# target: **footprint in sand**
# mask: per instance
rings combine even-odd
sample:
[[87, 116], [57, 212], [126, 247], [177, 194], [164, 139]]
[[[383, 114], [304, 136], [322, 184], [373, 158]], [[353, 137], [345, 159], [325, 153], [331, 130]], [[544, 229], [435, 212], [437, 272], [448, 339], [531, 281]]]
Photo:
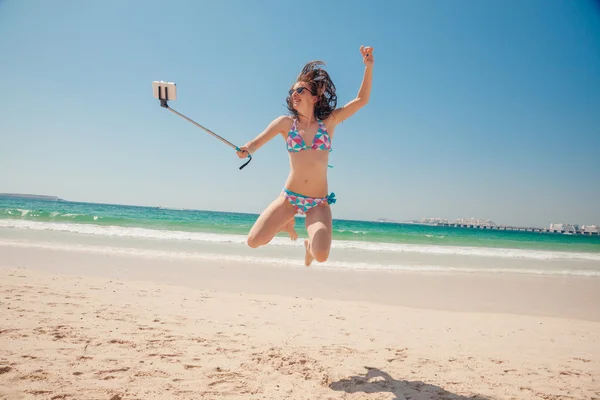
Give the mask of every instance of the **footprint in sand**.
[[138, 346], [133, 342], [125, 340], [117, 339], [113, 339], [108, 342], [108, 343], [113, 344], [118, 344], [134, 348]]
[[168, 378], [170, 375], [168, 373], [160, 370], [155, 369], [151, 371], [139, 371], [134, 374], [135, 377], [152, 377], [157, 378], [155, 377]]
[[73, 397], [72, 395], [66, 394], [59, 394], [61, 395], [56, 395], [50, 398], [50, 400], [54, 400], [67, 399], [69, 397]]
[[562, 376], [581, 376], [581, 373], [576, 371], [568, 371], [564, 370], [566, 371], [561, 371], [558, 373]]
[[[389, 351], [394, 351], [394, 357], [389, 358], [385, 361], [389, 362], [400, 361], [404, 361], [408, 356], [404, 353], [409, 349], [398, 349], [394, 350], [390, 348], [386, 349]], [[450, 362], [454, 361], [454, 359], [449, 359]]]
[[309, 357], [305, 354], [300, 353], [288, 354], [283, 353], [280, 348], [271, 348], [269, 351], [260, 353], [254, 353], [252, 359], [255, 363], [262, 364], [270, 364], [274, 369], [283, 374], [286, 375], [296, 374], [301, 376], [306, 380], [317, 378], [323, 375], [324, 369], [317, 361]]
[[573, 358], [573, 360], [581, 361], [585, 363], [588, 363], [592, 361], [592, 360], [581, 358]]
[[181, 356], [183, 354], [163, 354], [154, 353], [147, 355], [150, 357], [160, 357], [161, 359], [177, 357]]
[[138, 330], [156, 330], [159, 328], [150, 327], [143, 325], [138, 327]]
[[43, 381], [48, 379], [47, 375], [48, 375], [45, 371], [41, 370], [37, 370], [29, 374], [24, 375], [18, 378], [21, 380], [38, 381]]
[[125, 372], [129, 370], [131, 368], [127, 367], [122, 368], [114, 369], [109, 370], [99, 371], [94, 374], [99, 377], [98, 378], [98, 379], [105, 380], [109, 380], [116, 379], [117, 377], [111, 374], [114, 374], [120, 372]]
[[3, 367], [0, 367], [0, 375], [10, 372], [12, 369], [11, 367], [7, 366]]
[[231, 372], [218, 367], [215, 369], [217, 373], [208, 375], [207, 376], [211, 381], [208, 385], [213, 390], [217, 390], [221, 393], [235, 394], [248, 394], [254, 392], [248, 388], [248, 382], [245, 380], [243, 375], [237, 372]]
[[35, 396], [49, 394], [53, 393], [51, 391], [41, 390], [25, 390], [25, 393], [34, 395]]

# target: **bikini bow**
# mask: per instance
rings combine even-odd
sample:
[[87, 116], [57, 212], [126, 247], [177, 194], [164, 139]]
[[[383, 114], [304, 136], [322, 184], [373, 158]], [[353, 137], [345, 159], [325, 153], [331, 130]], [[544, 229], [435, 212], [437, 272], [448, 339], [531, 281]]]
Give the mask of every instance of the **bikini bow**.
[[336, 201], [335, 197], [335, 193], [332, 192], [331, 194], [327, 196], [327, 200], [329, 204], [334, 204]]

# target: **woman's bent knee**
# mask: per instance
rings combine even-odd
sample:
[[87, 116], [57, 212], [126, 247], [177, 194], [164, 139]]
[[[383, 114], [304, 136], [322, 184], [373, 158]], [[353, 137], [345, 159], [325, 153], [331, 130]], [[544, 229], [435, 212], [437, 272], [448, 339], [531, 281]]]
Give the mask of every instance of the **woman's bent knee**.
[[327, 260], [329, 256], [331, 244], [331, 238], [328, 234], [317, 235], [313, 239], [311, 246], [311, 251], [314, 257], [317, 262], [323, 262]]
[[267, 244], [271, 241], [272, 238], [267, 237], [263, 234], [260, 233], [256, 234], [251, 232], [248, 236], [246, 242], [248, 246], [252, 248], [256, 248]]
[[249, 234], [247, 238], [247, 245], [252, 248], [256, 248], [262, 245], [263, 243], [260, 242], [257, 235]]

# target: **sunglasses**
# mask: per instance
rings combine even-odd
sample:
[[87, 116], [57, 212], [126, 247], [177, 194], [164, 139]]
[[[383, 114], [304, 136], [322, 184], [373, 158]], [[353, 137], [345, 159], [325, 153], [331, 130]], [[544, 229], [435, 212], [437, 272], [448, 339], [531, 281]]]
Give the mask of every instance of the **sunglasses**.
[[290, 96], [295, 92], [299, 94], [302, 94], [303, 91], [306, 90], [310, 92], [310, 93], [314, 95], [310, 90], [309, 88], [305, 87], [297, 87], [299, 88], [289, 90], [289, 94]]

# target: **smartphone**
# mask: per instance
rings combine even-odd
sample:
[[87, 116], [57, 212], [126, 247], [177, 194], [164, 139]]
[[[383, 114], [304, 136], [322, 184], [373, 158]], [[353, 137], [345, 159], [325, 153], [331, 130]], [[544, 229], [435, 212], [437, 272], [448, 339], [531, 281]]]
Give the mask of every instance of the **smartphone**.
[[177, 96], [176, 88], [176, 84], [172, 82], [154, 81], [153, 84], [153, 89], [154, 97], [161, 100], [176, 100]]

